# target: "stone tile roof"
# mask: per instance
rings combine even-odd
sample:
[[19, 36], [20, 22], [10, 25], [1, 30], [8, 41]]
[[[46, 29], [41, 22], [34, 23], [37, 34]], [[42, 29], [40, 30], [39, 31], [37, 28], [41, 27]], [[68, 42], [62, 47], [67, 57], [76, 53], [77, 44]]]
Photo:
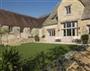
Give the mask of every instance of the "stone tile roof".
[[48, 15], [41, 17], [37, 19], [38, 24], [35, 24], [34, 28], [36, 25], [37, 28], [41, 28], [43, 26], [43, 22], [50, 16]]
[[85, 19], [90, 19], [90, 5], [88, 8], [87, 6], [84, 10], [82, 17], [83, 21]]
[[84, 6], [85, 7], [83, 12], [81, 20], [82, 18], [83, 20], [86, 19], [90, 19], [90, 0], [79, 0]]
[[29, 28], [37, 27], [41, 27], [42, 26], [42, 22], [44, 22], [44, 21], [48, 16], [43, 17], [39, 18], [36, 18], [29, 16], [22, 15], [18, 14], [8, 11], [4, 10], [0, 10], [0, 25], [14, 26], [18, 26], [23, 28], [26, 27], [31, 27]]
[[57, 20], [58, 18], [57, 13], [57, 9], [60, 4], [60, 2], [58, 2], [58, 3], [54, 9], [50, 14], [49, 17], [44, 21], [46, 22], [43, 22], [44, 27], [46, 25], [55, 25], [59, 22]]
[[90, 5], [90, 0], [78, 0], [85, 6], [86, 6]]

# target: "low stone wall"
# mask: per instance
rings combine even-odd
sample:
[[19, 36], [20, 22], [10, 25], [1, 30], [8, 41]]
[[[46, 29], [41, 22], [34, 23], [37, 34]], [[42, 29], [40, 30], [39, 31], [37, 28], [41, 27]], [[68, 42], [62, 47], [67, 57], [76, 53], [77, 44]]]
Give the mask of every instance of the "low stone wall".
[[52, 66], [51, 64], [46, 66], [45, 70], [46, 68], [46, 71], [53, 71], [51, 70], [56, 71], [90, 71], [90, 47], [82, 46], [84, 47], [80, 46], [80, 48], [78, 47], [76, 51], [76, 49], [67, 53], [63, 56], [62, 56], [54, 61], [52, 62]]
[[26, 37], [29, 35], [25, 34], [26, 38], [22, 37], [21, 38], [21, 34], [5, 34], [7, 35], [3, 35], [1, 39], [1, 44], [8, 45], [19, 45], [23, 43], [35, 42], [34, 39], [35, 38], [30, 38]]

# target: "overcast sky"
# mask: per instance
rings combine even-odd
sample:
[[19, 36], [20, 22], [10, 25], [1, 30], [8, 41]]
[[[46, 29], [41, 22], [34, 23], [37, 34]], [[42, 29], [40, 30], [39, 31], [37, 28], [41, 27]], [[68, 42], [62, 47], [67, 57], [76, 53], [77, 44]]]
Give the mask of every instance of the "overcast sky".
[[26, 15], [34, 16], [35, 17], [39, 17], [47, 14], [51, 12], [56, 5], [60, 0], [0, 0], [0, 8], [14, 12]]

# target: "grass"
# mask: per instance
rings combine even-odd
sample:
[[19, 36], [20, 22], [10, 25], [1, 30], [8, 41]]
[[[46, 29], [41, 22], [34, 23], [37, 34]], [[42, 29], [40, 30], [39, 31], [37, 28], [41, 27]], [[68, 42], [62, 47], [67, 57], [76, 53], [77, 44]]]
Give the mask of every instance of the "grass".
[[[65, 50], [70, 51], [71, 50], [75, 47], [77, 46], [73, 45], [65, 45], [61, 44], [63, 45], [59, 44], [53, 44], [39, 43], [25, 43], [27, 44], [23, 44], [18, 46], [14, 46], [12, 47], [16, 47], [16, 48], [24, 58], [33, 57], [40, 53], [40, 52], [44, 51], [45, 53], [49, 51], [49, 49], [52, 49], [57, 47], [63, 47], [63, 49], [61, 48], [61, 52], [59, 53], [62, 53], [64, 49]], [[1, 53], [4, 48], [2, 47], [0, 47], [0, 55], [1, 57]]]

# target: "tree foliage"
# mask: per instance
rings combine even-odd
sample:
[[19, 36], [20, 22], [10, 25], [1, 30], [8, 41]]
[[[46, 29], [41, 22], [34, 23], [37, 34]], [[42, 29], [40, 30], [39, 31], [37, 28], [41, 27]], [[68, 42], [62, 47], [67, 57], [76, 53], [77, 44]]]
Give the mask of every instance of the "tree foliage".
[[89, 35], [87, 34], [85, 34], [81, 36], [81, 40], [83, 44], [87, 44], [88, 43]]
[[0, 27], [0, 41], [2, 45], [2, 35], [6, 35], [4, 34], [9, 33], [9, 29], [5, 27]]
[[5, 49], [2, 54], [2, 70], [5, 71], [21, 71], [21, 57], [19, 53], [16, 49], [10, 48], [9, 49]]

